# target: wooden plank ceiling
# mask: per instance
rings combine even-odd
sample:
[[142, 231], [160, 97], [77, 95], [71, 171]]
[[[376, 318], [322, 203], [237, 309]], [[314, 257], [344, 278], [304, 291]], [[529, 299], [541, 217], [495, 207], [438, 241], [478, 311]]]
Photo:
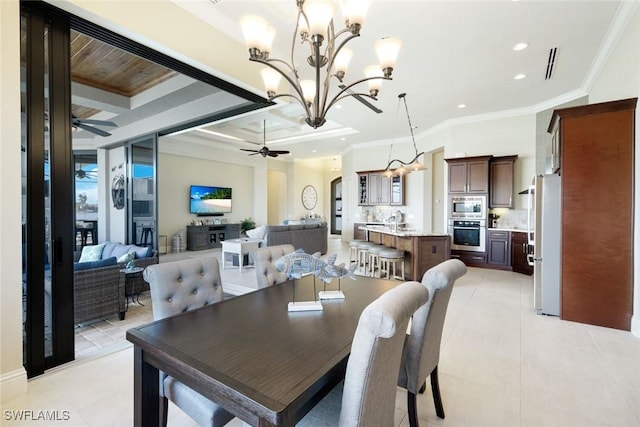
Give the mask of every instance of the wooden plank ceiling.
[[[144, 59], [103, 42], [72, 30], [70, 37], [71, 65], [72, 81], [87, 86], [128, 97], [134, 96], [174, 76], [177, 72]], [[87, 118], [97, 114], [99, 110], [73, 104], [72, 112], [74, 116], [81, 118]]]

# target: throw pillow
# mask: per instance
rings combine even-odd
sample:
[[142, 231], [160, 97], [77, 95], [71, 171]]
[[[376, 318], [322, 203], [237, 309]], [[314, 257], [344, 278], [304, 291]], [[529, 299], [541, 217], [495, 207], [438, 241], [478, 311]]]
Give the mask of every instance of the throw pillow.
[[250, 238], [259, 239], [263, 239], [266, 230], [266, 226], [264, 225], [259, 226], [259, 227], [249, 230], [246, 231], [246, 235]]
[[125, 264], [134, 259], [135, 257], [136, 252], [135, 251], [131, 251], [121, 256], [117, 259], [117, 263], [125, 263]]
[[104, 244], [88, 246], [83, 247], [79, 261], [80, 262], [98, 261], [98, 260], [102, 259], [102, 253], [105, 246]]

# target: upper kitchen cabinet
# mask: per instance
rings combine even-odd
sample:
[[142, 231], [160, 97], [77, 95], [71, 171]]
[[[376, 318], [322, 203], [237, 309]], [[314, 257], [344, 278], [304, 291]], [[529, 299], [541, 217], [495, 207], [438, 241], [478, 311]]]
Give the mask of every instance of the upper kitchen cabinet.
[[634, 230], [634, 171], [635, 111], [637, 98], [623, 100], [555, 110], [550, 123], [548, 131], [557, 138], [556, 144], [560, 154], [559, 162], [561, 178], [561, 306], [560, 315], [562, 319], [630, 331], [633, 310]]
[[493, 157], [490, 162], [490, 180], [489, 203], [489, 208], [513, 208], [513, 192], [514, 170], [515, 162], [518, 156], [513, 154], [513, 156]]
[[492, 156], [479, 156], [477, 157], [453, 158], [444, 160], [448, 163], [449, 173], [449, 194], [466, 193], [489, 193], [489, 163]]
[[391, 177], [384, 174], [384, 171], [366, 171], [362, 172], [358, 172], [358, 180], [359, 206], [390, 205], [404, 205], [404, 175]]

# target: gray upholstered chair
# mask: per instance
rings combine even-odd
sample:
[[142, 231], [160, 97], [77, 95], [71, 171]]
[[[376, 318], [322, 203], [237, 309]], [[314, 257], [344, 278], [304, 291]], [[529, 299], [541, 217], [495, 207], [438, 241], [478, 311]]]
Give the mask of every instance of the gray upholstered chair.
[[416, 401], [416, 394], [425, 390], [427, 376], [430, 376], [433, 397], [437, 415], [444, 420], [445, 416], [440, 394], [437, 368], [439, 361], [442, 332], [447, 308], [454, 283], [459, 278], [465, 274], [467, 270], [465, 264], [459, 260], [452, 259], [443, 262], [425, 272], [421, 283], [429, 290], [429, 301], [417, 310], [412, 319], [410, 333], [406, 336], [401, 366], [397, 385], [408, 390], [408, 410], [410, 427], [418, 427]]
[[429, 295], [427, 289], [418, 282], [406, 282], [385, 293], [365, 308], [360, 317], [353, 341], [345, 375], [344, 385], [336, 387], [298, 423], [298, 427], [343, 426], [355, 427], [384, 426], [394, 426], [397, 373], [400, 366], [403, 342], [409, 319], [416, 310], [428, 300]]
[[[143, 273], [144, 279], [149, 283], [152, 302], [152, 308], [154, 321], [170, 316], [218, 302], [223, 299], [223, 291], [218, 262], [216, 258], [212, 256], [162, 263], [148, 266]], [[199, 425], [216, 427], [226, 425], [234, 416], [215, 403], [171, 377], [161, 372], [161, 379], [160, 388], [162, 397], [163, 417], [163, 426], [166, 426], [168, 403], [166, 399], [170, 400], [196, 421]]]
[[294, 246], [290, 244], [284, 244], [282, 245], [270, 246], [260, 248], [253, 253], [253, 258], [258, 288], [264, 288], [278, 284], [288, 280], [287, 274], [276, 270], [274, 262], [284, 255], [294, 252], [295, 250]]

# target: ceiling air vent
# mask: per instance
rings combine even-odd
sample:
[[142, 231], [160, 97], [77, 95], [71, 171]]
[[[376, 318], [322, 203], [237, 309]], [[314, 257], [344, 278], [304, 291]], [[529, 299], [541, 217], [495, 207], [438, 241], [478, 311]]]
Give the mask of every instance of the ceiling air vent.
[[545, 80], [549, 80], [552, 76], [554, 69], [557, 56], [557, 47], [555, 47], [550, 49], [548, 59], [545, 76]]

